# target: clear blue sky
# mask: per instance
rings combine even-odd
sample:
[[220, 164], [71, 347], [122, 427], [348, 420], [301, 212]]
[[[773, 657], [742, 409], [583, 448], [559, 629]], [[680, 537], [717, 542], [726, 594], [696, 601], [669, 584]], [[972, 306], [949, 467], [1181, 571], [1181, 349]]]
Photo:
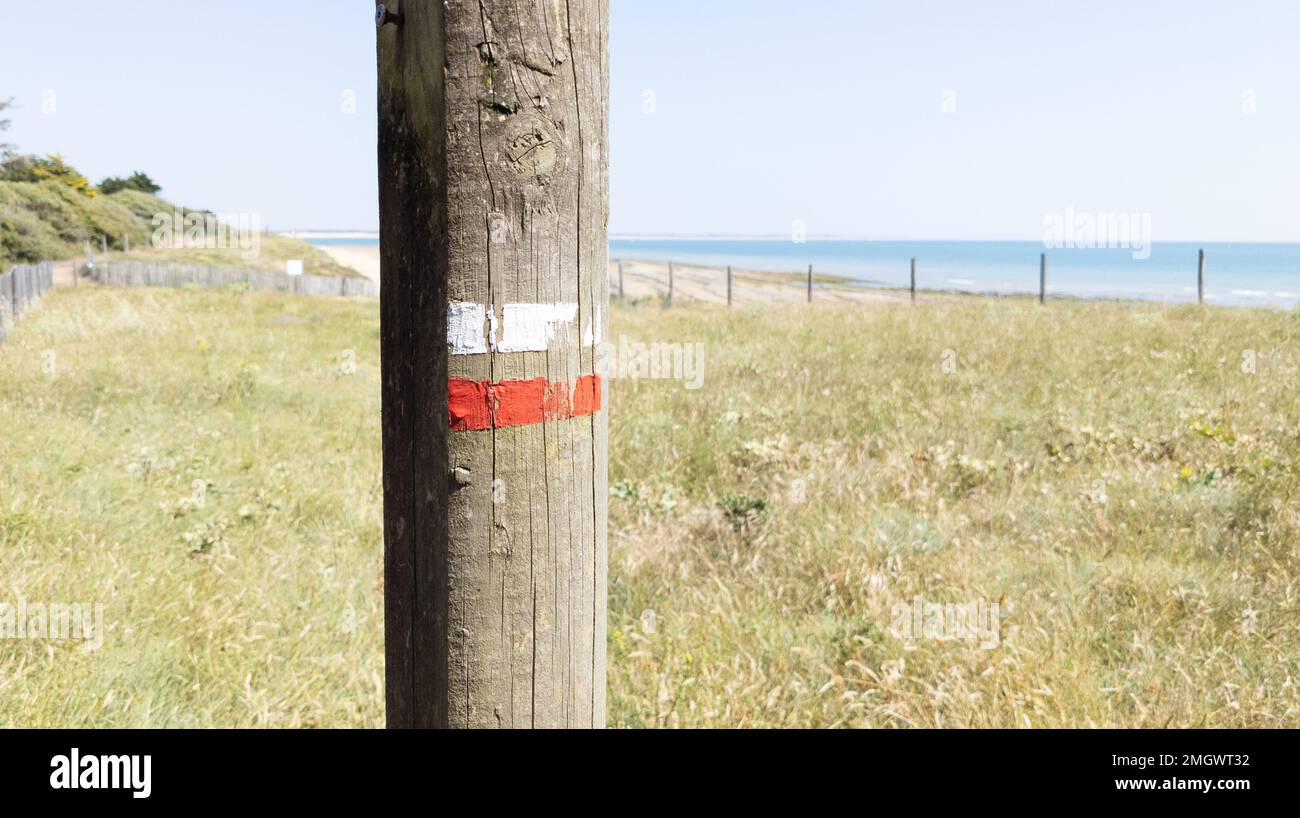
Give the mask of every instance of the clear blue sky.
[[[1300, 187], [1300, 2], [1269, 2], [864, 2], [860, 0], [612, 0], [612, 230], [618, 233], [789, 234], [793, 220], [804, 220], [810, 233], [886, 238], [1040, 239], [1044, 214], [1066, 208], [1111, 212], [1150, 212], [1156, 240], [1300, 240], [1295, 197]], [[340, 0], [152, 0], [66, 0], [56, 5], [5, 2], [0, 14], [0, 95], [18, 98], [10, 140], [29, 152], [60, 152], [93, 178], [144, 169], [177, 201], [218, 210], [259, 212], [272, 228], [376, 227], [373, 4]], [[343, 93], [356, 93], [356, 114], [342, 113]], [[45, 91], [54, 91], [55, 113], [41, 112]], [[956, 113], [944, 113], [945, 91], [955, 92]], [[1257, 113], [1242, 113], [1245, 93], [1253, 93]], [[655, 112], [642, 111], [646, 90], [654, 92]]]

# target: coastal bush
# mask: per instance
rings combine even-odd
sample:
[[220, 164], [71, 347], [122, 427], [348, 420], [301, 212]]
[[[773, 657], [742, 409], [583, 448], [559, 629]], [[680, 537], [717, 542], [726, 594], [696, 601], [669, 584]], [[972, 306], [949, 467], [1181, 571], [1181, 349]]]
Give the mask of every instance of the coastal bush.
[[87, 240], [92, 241], [97, 251], [101, 236], [107, 236], [110, 248], [120, 248], [125, 234], [137, 247], [146, 244], [150, 232], [146, 223], [115, 197], [88, 197], [58, 180], [47, 179], [39, 182], [0, 182], [0, 257], [10, 262], [32, 262], [78, 256]]
[[64, 160], [60, 154], [52, 154], [45, 157], [30, 155], [21, 155], [7, 156], [0, 164], [0, 181], [27, 182], [41, 182], [49, 180], [71, 189], [84, 196], [93, 198], [99, 195], [99, 190], [90, 184], [87, 178]]
[[127, 178], [109, 177], [103, 180], [99, 186], [100, 191], [106, 195], [126, 190], [132, 190], [152, 195], [157, 193], [162, 189], [148, 175], [137, 171]]
[[125, 207], [133, 214], [147, 225], [151, 224], [154, 216], [161, 213], [170, 216], [174, 210], [174, 205], [153, 194], [133, 189], [123, 189], [109, 194], [109, 198]]

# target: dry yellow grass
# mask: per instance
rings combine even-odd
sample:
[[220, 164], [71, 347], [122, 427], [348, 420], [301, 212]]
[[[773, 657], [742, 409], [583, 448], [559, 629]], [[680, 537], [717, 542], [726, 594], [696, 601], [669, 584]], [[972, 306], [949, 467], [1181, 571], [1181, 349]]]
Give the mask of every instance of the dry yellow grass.
[[[644, 305], [613, 310], [613, 339], [704, 344], [703, 389], [666, 379], [611, 383], [610, 724], [622, 726], [1161, 726], [1275, 726], [1300, 722], [1297, 699], [1300, 440], [1297, 358], [1300, 319], [1285, 313], [972, 298], [921, 304], [720, 307]], [[222, 290], [105, 290], [94, 287], [53, 293], [0, 349], [0, 600], [103, 601], [109, 631], [99, 651], [64, 643], [0, 639], [0, 725], [381, 725], [382, 601], [377, 303]], [[998, 646], [896, 635], [897, 605], [998, 602]]]

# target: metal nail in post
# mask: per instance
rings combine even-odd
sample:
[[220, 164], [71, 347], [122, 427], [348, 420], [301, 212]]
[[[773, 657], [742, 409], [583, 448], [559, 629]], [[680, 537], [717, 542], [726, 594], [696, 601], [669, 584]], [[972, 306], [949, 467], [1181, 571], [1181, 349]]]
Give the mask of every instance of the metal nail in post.
[[392, 23], [400, 26], [401, 22], [401, 17], [400, 13], [392, 11], [387, 4], [382, 3], [377, 5], [376, 10], [376, 26], [382, 28], [385, 24]]

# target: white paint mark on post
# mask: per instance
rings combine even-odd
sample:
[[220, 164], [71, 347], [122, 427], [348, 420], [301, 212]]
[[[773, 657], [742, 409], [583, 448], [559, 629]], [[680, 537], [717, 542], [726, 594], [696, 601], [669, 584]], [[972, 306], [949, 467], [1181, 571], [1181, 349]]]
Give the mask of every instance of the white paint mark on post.
[[[504, 305], [499, 322], [494, 308], [479, 304], [453, 301], [448, 308], [448, 345], [453, 355], [483, 354], [491, 351], [499, 353], [547, 351], [555, 338], [574, 324], [578, 316], [577, 303], [545, 304], [520, 303]], [[595, 331], [590, 326], [585, 329], [584, 345], [593, 346]], [[600, 317], [598, 313], [595, 322], [599, 326]]]
[[448, 308], [448, 343], [453, 355], [483, 354], [488, 351], [484, 334], [484, 327], [487, 320], [485, 307], [480, 304], [460, 302], [452, 302]]
[[551, 342], [561, 330], [574, 323], [578, 313], [578, 305], [574, 303], [561, 304], [504, 304], [502, 320], [503, 328], [501, 340], [492, 346], [496, 352], [542, 352], [548, 350]]

